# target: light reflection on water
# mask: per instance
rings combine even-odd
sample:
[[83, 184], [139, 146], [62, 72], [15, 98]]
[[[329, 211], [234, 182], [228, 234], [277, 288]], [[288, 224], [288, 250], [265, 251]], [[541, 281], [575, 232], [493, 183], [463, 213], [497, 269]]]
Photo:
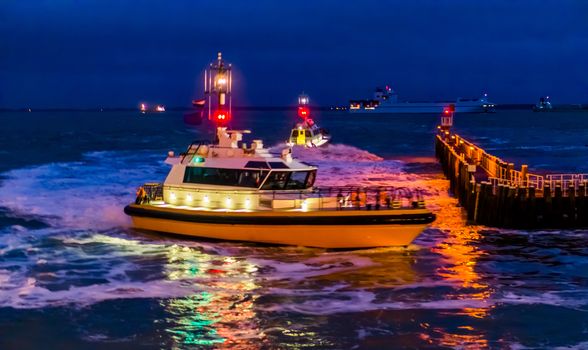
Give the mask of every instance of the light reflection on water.
[[173, 281], [180, 281], [184, 284], [193, 283], [195, 288], [203, 290], [187, 297], [164, 300], [160, 302], [168, 314], [166, 330], [170, 334], [177, 347], [182, 349], [182, 345], [213, 345], [218, 348], [256, 349], [264, 337], [263, 332], [258, 329], [253, 305], [258, 297], [254, 292], [259, 287], [255, 282], [254, 275], [259, 268], [245, 259], [228, 256], [216, 256], [200, 252], [196, 249], [174, 245], [167, 253], [167, 263], [165, 267], [167, 278]]
[[[100, 133], [73, 132], [62, 138], [63, 148], [72, 151], [62, 157], [47, 150], [48, 141], [33, 154], [43, 153], [46, 164], [23, 169], [17, 160], [38, 158], [11, 156], [6, 165], [15, 171], [2, 174], [0, 221], [0, 327], [16, 325], [30, 334], [40, 322], [52, 331], [36, 331], [34, 339], [72, 340], [79, 349], [112, 343], [123, 349], [129, 340], [143, 339], [150, 347], [175, 348], [387, 348], [496, 348], [576, 346], [586, 348], [588, 285], [586, 231], [536, 232], [493, 230], [466, 225], [461, 207], [447, 194], [448, 186], [431, 156], [431, 135], [438, 118], [395, 117], [382, 122], [381, 116], [361, 119], [365, 130], [358, 132], [358, 120], [341, 115], [325, 116], [324, 123], [343, 143], [305, 156], [321, 166], [320, 180], [326, 185], [387, 185], [425, 188], [429, 206], [435, 210], [438, 219], [408, 250], [384, 249], [338, 252], [292, 247], [273, 247], [164, 238], [121, 228], [127, 218], [121, 212], [136, 184], [147, 179], [163, 179], [167, 169], [160, 162], [170, 146], [169, 134], [177, 151], [193, 138], [193, 131], [179, 131], [181, 126], [168, 126], [173, 117], [181, 125], [181, 115], [171, 113], [140, 119], [125, 117], [132, 130], [108, 130], [128, 123], [119, 123], [119, 114], [113, 114], [110, 127], [105, 121]], [[532, 140], [518, 134], [518, 126], [541, 123], [544, 129], [532, 135], [552, 135], [552, 117], [502, 112], [495, 115], [461, 118], [458, 123], [464, 136], [488, 134], [480, 143], [492, 146], [495, 137], [505, 138], [500, 156], [533, 163], [545, 162], [548, 154], [559, 171], [573, 158], [580, 167], [583, 152], [520, 149]], [[244, 124], [271, 145], [284, 139], [275, 127], [284, 123], [272, 112], [258, 118], [256, 113]], [[585, 136], [575, 125], [588, 122], [565, 114], [556, 116], [575, 126], [548, 140], [557, 144], [575, 142], [582, 149]], [[31, 147], [27, 137], [3, 144], [14, 154]], [[0, 349], [4, 340], [19, 339], [16, 327], [0, 336]], [[56, 119], [37, 114], [40, 123], [54, 124]], [[400, 155], [421, 155], [429, 159], [409, 159], [397, 160]], [[67, 120], [52, 126], [60, 132], [64, 125], [80, 125]], [[106, 142], [111, 152], [80, 152], [101, 150]], [[85, 123], [96, 127], [95, 119], [88, 117]], [[53, 137], [50, 129], [38, 137]], [[572, 140], [566, 133], [578, 130]], [[31, 348], [44, 347], [39, 340]]]
[[[467, 307], [450, 308], [442, 312], [447, 314], [479, 319], [488, 317], [493, 306], [469, 307], [482, 304], [491, 297], [491, 289], [484, 281], [476, 269], [477, 260], [486, 253], [478, 248], [479, 228], [465, 225], [464, 218], [454, 199], [442, 196], [432, 200], [440, 219], [432, 227], [437, 236], [432, 243], [423, 243], [407, 248], [382, 248], [342, 252], [330, 252], [318, 249], [298, 248], [277, 248], [233, 245], [231, 249], [216, 256], [187, 246], [174, 245], [166, 251], [167, 259], [165, 274], [169, 280], [194, 284], [195, 293], [189, 296], [160, 301], [168, 314], [165, 329], [179, 349], [182, 345], [211, 346], [218, 348], [258, 348], [264, 344], [278, 344], [283, 348], [332, 347], [338, 344], [327, 332], [329, 319], [341, 315], [371, 310], [402, 310], [402, 302], [408, 307], [436, 300], [464, 300]], [[477, 324], [461, 317], [463, 323], [454, 327], [433, 327], [426, 323], [419, 324], [422, 331], [419, 337], [425, 343], [451, 347], [482, 348], [489, 346], [484, 330], [479, 330]], [[436, 284], [451, 286], [450, 291], [440, 295], [412, 293], [410, 289], [431, 280]], [[427, 188], [429, 193], [442, 193], [447, 190], [447, 183], [435, 178], [429, 181], [423, 180], [412, 185]], [[434, 271], [423, 270], [420, 266], [423, 255], [425, 260], [434, 259]], [[313, 315], [311, 324], [306, 323], [304, 315]], [[260, 321], [273, 314], [271, 324]], [[275, 315], [285, 315], [277, 320]]]
[[[484, 305], [492, 296], [492, 289], [482, 278], [477, 269], [478, 260], [486, 254], [479, 246], [481, 226], [467, 226], [465, 215], [455, 198], [439, 198], [444, 204], [438, 214], [438, 219], [434, 226], [444, 231], [445, 237], [431, 248], [431, 252], [441, 255], [442, 263], [434, 270], [437, 275], [447, 281], [456, 284], [455, 291], [445, 297], [460, 300], [468, 300], [479, 301]], [[462, 318], [465, 323], [458, 326], [454, 329], [439, 327], [435, 327], [431, 330], [438, 335], [438, 345], [453, 347], [461, 347], [470, 349], [487, 348], [489, 345], [485, 330], [478, 329], [478, 322], [472, 322]], [[493, 304], [480, 307], [465, 307], [452, 311], [457, 315], [464, 315], [476, 319], [483, 319], [489, 317]], [[440, 192], [448, 192], [448, 182], [436, 184], [441, 185]]]

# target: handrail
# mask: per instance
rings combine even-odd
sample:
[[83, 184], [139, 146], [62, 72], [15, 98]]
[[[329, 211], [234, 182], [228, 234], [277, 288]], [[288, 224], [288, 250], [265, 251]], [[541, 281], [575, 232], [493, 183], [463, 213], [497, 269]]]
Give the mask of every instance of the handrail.
[[[182, 157], [181, 162], [183, 163], [186, 157], [186, 156], [190, 155], [197, 154], [197, 152], [202, 145], [204, 145], [210, 141], [196, 140], [191, 143], [190, 144], [185, 152], [181, 153]], [[193, 146], [197, 146], [195, 150], [191, 151]]]
[[323, 195], [328, 193], [329, 196], [337, 196], [340, 191], [343, 194], [348, 194], [352, 192], [369, 193], [386, 192], [391, 194], [397, 198], [406, 198], [410, 199], [423, 197], [423, 190], [419, 189], [412, 189], [405, 187], [379, 186], [368, 187], [364, 186], [342, 186], [314, 187], [309, 189], [299, 190], [269, 190], [247, 189], [214, 189], [188, 188], [180, 186], [166, 185], [158, 182], [158, 186], [167, 188], [171, 190], [188, 190], [194, 192], [204, 192], [214, 194], [229, 194], [233, 193], [246, 194], [270, 195], [274, 196], [279, 195], [295, 195], [312, 194]]
[[313, 198], [318, 200], [318, 209], [325, 208], [325, 200], [336, 198], [339, 207], [365, 207], [369, 208], [373, 206], [377, 209], [381, 206], [392, 208], [425, 208], [423, 190], [404, 187], [397, 187], [385, 186], [380, 187], [368, 186], [364, 187], [358, 186], [343, 186], [315, 187], [305, 190], [278, 190], [236, 189], [212, 189], [190, 188], [178, 186], [165, 185], [161, 183], [145, 183], [144, 187], [150, 200], [160, 201], [164, 199], [163, 194], [164, 187], [169, 191], [205, 193], [207, 195], [218, 195], [223, 196], [238, 195], [248, 195], [255, 196], [262, 200], [303, 200]]
[[488, 180], [495, 186], [500, 184], [518, 187], [533, 187], [540, 191], [546, 186], [554, 187], [559, 186], [567, 188], [571, 186], [577, 189], [582, 184], [588, 188], [588, 174], [583, 173], [575, 174], [557, 174], [541, 175], [529, 173], [513, 169], [514, 164], [507, 162], [496, 156], [489, 154], [482, 148], [456, 134], [446, 134], [443, 132], [436, 136], [456, 156], [467, 162], [473, 161], [473, 163], [483, 169], [488, 176]]

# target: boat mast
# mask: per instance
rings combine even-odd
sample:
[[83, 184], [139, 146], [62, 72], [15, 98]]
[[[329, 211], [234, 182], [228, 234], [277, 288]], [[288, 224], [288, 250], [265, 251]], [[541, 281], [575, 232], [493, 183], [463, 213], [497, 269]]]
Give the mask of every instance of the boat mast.
[[217, 60], [209, 65], [205, 71], [204, 84], [204, 90], [208, 105], [208, 120], [214, 120], [220, 126], [225, 126], [230, 120], [232, 113], [232, 65], [225, 62], [222, 58], [222, 53], [218, 51]]
[[299, 95], [298, 100], [298, 116], [304, 120], [305, 123], [310, 116], [310, 111], [308, 106], [309, 104], [309, 96], [303, 93]]

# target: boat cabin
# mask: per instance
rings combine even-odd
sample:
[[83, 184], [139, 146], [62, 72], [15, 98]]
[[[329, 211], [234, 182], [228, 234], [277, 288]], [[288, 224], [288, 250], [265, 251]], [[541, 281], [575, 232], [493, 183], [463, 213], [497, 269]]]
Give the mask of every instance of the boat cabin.
[[235, 131], [220, 127], [217, 134], [218, 144], [212, 145], [201, 142], [192, 143], [186, 152], [179, 155], [170, 152], [165, 163], [173, 165], [163, 185], [163, 201], [175, 205], [217, 208], [258, 208], [263, 196], [268, 194], [275, 198], [276, 194], [300, 194], [311, 191], [315, 181], [317, 168], [292, 158], [290, 149], [285, 149], [279, 154], [273, 154], [263, 147], [262, 140], [254, 140], [250, 146], [242, 142], [242, 135], [249, 131]]
[[317, 147], [323, 145], [329, 141], [329, 137], [324, 129], [318, 127], [311, 119], [307, 119], [307, 121], [301, 124], [297, 124], [295, 128], [292, 129], [291, 134], [288, 140], [287, 144], [291, 146], [297, 145], [302, 146]]

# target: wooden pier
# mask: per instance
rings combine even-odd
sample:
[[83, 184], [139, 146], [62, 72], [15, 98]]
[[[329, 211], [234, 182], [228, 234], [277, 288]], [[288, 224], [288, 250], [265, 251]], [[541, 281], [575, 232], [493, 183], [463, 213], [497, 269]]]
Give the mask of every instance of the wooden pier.
[[514, 164], [506, 162], [456, 134], [450, 132], [444, 128], [435, 138], [436, 156], [442, 165], [443, 171], [450, 182], [450, 189], [467, 212], [468, 222], [495, 227], [525, 229], [570, 228], [588, 227], [588, 174], [537, 175], [529, 173], [527, 165], [516, 168]]

